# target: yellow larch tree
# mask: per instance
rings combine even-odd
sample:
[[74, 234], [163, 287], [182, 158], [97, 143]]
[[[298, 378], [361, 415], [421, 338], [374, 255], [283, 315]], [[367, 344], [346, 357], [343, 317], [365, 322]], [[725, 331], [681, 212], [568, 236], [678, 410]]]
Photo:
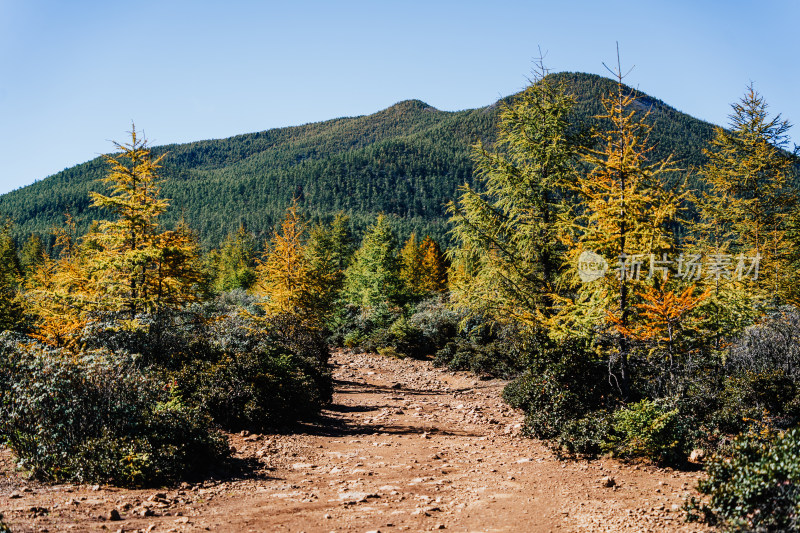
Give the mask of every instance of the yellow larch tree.
[[420, 282], [420, 289], [427, 293], [440, 293], [446, 291], [448, 284], [447, 266], [444, 255], [436, 241], [427, 235], [420, 245], [420, 251], [422, 266], [422, 276]]
[[69, 219], [67, 230], [59, 231], [57, 240], [62, 252], [57, 260], [45, 260], [31, 277], [26, 295], [30, 312], [36, 317], [37, 335], [51, 344], [73, 346], [81, 330], [91, 318], [110, 315], [135, 322], [138, 315], [180, 308], [201, 297], [202, 270], [199, 261], [197, 239], [185, 223], [181, 222], [175, 230], [161, 231], [158, 219], [170, 203], [159, 197], [159, 164], [164, 156], [154, 157], [146, 141], [132, 128], [130, 143], [115, 143], [119, 153], [105, 157], [111, 169], [102, 182], [111, 187], [108, 195], [91, 192], [92, 206], [110, 210], [117, 218], [93, 223], [88, 233], [79, 241], [74, 234], [74, 226]]
[[303, 323], [310, 326], [318, 325], [320, 321], [317, 297], [321, 290], [319, 286], [306, 250], [307, 227], [298, 210], [297, 202], [294, 202], [288, 209], [280, 230], [274, 234], [262, 261], [257, 268], [256, 293], [265, 296], [263, 307], [269, 316], [286, 315], [297, 318]]
[[[609, 128], [595, 131], [596, 148], [585, 151], [583, 160], [591, 170], [576, 179], [574, 189], [581, 201], [561, 222], [566, 229], [562, 233], [574, 275], [573, 282], [576, 289], [574, 299], [562, 308], [564, 312], [554, 320], [567, 330], [591, 332], [608, 319], [609, 313], [615, 315], [618, 328], [627, 329], [631, 327], [636, 292], [642, 290], [644, 277], [649, 274], [649, 258], [675, 252], [675, 236], [670, 225], [678, 219], [681, 203], [686, 196], [665, 186], [667, 173], [676, 170], [671, 160], [652, 162], [649, 157], [652, 147], [649, 143], [650, 127], [645, 121], [649, 113], [638, 114], [635, 95], [623, 85], [621, 71], [618, 65], [616, 91], [603, 99], [604, 113], [596, 118], [609, 124]], [[616, 361], [614, 372], [623, 399], [627, 399], [630, 380], [628, 365], [629, 336], [619, 335], [616, 353], [609, 353], [610, 361]], [[610, 271], [595, 281], [581, 284], [577, 279], [579, 259], [585, 251], [597, 254], [609, 263]]]
[[125, 312], [131, 319], [140, 313], [154, 313], [166, 308], [177, 308], [200, 298], [199, 286], [202, 276], [198, 258], [197, 240], [183, 221], [175, 230], [161, 231], [158, 218], [169, 205], [168, 200], [159, 197], [160, 189], [158, 172], [164, 155], [154, 157], [144, 138], [137, 135], [135, 127], [131, 130], [131, 142], [126, 144], [115, 143], [119, 154], [105, 157], [112, 169], [102, 181], [112, 189], [108, 196], [92, 191], [93, 207], [108, 209], [116, 215], [116, 220], [103, 220], [85, 236], [83, 244], [87, 254], [87, 276], [103, 294], [100, 308], [107, 312]]

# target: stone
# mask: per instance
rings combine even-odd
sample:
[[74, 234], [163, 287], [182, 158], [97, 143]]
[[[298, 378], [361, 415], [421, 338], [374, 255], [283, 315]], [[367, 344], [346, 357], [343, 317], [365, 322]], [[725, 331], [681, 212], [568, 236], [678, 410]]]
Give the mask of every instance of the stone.
[[614, 478], [611, 476], [606, 476], [602, 478], [601, 477], [600, 482], [601, 486], [608, 488], [610, 488], [616, 486], [616, 482]]
[[118, 521], [122, 520], [122, 519], [118, 510], [116, 509], [111, 509], [108, 514], [107, 519], [110, 521]]

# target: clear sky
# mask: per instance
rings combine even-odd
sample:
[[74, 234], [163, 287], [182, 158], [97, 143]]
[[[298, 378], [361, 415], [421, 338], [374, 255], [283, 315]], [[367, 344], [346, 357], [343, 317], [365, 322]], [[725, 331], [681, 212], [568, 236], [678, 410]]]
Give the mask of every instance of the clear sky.
[[[430, 1], [404, 0], [343, 1], [143, 0], [131, 2], [68, 0], [0, 0], [0, 194], [112, 150], [110, 139], [124, 140], [133, 120], [154, 144], [194, 141], [330, 119], [372, 113], [405, 99], [417, 98], [445, 111], [485, 106], [524, 87], [540, 46], [551, 70], [606, 74], [602, 64], [616, 61], [615, 42], [619, 41], [624, 68], [636, 65], [626, 82], [682, 111], [717, 124], [725, 124], [731, 107], [751, 80], [775, 112], [799, 125], [800, 121], [800, 0], [669, 0]], [[800, 143], [800, 125], [791, 134]]]

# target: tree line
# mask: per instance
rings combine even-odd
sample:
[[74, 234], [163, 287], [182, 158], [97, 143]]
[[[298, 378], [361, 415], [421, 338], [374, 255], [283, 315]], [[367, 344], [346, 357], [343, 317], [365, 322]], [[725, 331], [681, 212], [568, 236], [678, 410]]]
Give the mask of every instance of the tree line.
[[[470, 145], [480, 139], [489, 145], [495, 141], [498, 112], [509, 98], [485, 108], [453, 112], [438, 111], [419, 101], [405, 101], [375, 114], [185, 144], [153, 147], [155, 155], [170, 153], [162, 162], [163, 193], [178, 209], [166, 210], [161, 219], [165, 227], [175, 228], [182, 217], [197, 233], [204, 251], [216, 247], [242, 224], [255, 234], [260, 248], [282, 221], [285, 210], [296, 197], [302, 210], [313, 223], [331, 219], [340, 210], [349, 215], [355, 234], [360, 238], [380, 212], [389, 217], [402, 241], [415, 231], [420, 237], [429, 234], [446, 248], [451, 244], [446, 206], [464, 182], [475, 184]], [[100, 157], [0, 197], [0, 213], [15, 219], [12, 234], [20, 248], [32, 233], [38, 234], [49, 253], [56, 243], [49, 229], [62, 224], [64, 213], [70, 213], [80, 234], [87, 232], [91, 221], [106, 216], [98, 207], [92, 207], [89, 193], [105, 175], [105, 161]], [[684, 168], [698, 167], [704, 162], [702, 148], [713, 134], [712, 126], [679, 112], [651, 97], [637, 93], [642, 102], [636, 113], [653, 108], [648, 121], [653, 124], [654, 157], [662, 158], [673, 152]], [[576, 96], [575, 124], [608, 125], [597, 117], [601, 95], [611, 89], [611, 81], [598, 76], [576, 73], [551, 74], [565, 83]]]

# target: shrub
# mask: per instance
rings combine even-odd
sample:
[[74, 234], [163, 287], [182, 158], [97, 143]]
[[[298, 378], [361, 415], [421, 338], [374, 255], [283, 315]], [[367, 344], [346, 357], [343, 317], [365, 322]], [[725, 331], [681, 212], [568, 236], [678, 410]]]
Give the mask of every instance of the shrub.
[[255, 321], [247, 316], [232, 314], [215, 322], [206, 341], [209, 345], [208, 351], [213, 357], [194, 360], [174, 374], [180, 395], [190, 404], [197, 406], [225, 428], [236, 430], [244, 428], [261, 429], [307, 416], [319, 410], [332, 397], [332, 382], [327, 364], [329, 350], [321, 333], [306, 328], [290, 317], [285, 316]]
[[404, 359], [406, 355], [397, 351], [393, 346], [387, 346], [389, 347], [379, 348], [377, 353], [382, 356], [391, 358]]
[[724, 526], [733, 531], [779, 532], [800, 530], [800, 429], [795, 428], [779, 435], [744, 435], [735, 439], [727, 453], [715, 455], [706, 467], [707, 478], [699, 483], [700, 492], [710, 497], [706, 504], [692, 500], [690, 507], [701, 512], [709, 522]]
[[791, 306], [784, 306], [772, 312], [763, 320], [759, 323], [748, 327], [730, 349], [727, 365], [731, 371], [739, 372], [748, 371], [756, 374], [773, 372], [777, 370], [782, 370], [784, 374], [796, 380], [800, 379], [800, 311]]
[[595, 359], [587, 342], [582, 340], [575, 340], [555, 345], [544, 339], [534, 345], [537, 350], [531, 357], [530, 367], [519, 377], [505, 387], [503, 397], [507, 403], [526, 412], [525, 427], [527, 434], [538, 438], [551, 440], [555, 446], [566, 452], [592, 455], [600, 452], [607, 431], [606, 410], [611, 400], [611, 393], [607, 378], [607, 371], [604, 363]]
[[375, 352], [380, 348], [390, 346], [392, 338], [387, 329], [398, 319], [402, 316], [402, 309], [390, 307], [385, 303], [381, 303], [373, 307], [365, 308], [350, 304], [342, 306], [338, 311], [334, 320], [333, 331], [327, 341], [333, 346], [344, 346], [354, 349], [371, 352]]
[[504, 325], [477, 317], [467, 320], [455, 336], [450, 338], [436, 354], [434, 364], [438, 366], [446, 366], [453, 370], [467, 370], [477, 373], [509, 379], [518, 375], [524, 368], [528, 357], [526, 346], [526, 338], [518, 328], [512, 325]]
[[198, 412], [181, 404], [165, 383], [141, 372], [132, 356], [99, 350], [72, 356], [31, 343], [25, 344], [6, 334], [0, 337], [0, 437], [16, 455], [21, 466], [40, 479], [62, 482], [105, 482], [130, 486], [162, 484], [201, 474], [227, 456], [227, 444], [223, 436], [211, 428], [209, 419]]
[[388, 307], [385, 303], [378, 305], [373, 308], [361, 309], [351, 305], [345, 307], [339, 312], [337, 325], [333, 334], [329, 340], [332, 344], [365, 351], [380, 353], [389, 349], [400, 356], [422, 358], [431, 356], [457, 335], [459, 316], [448, 308], [443, 296], [437, 296], [404, 309]]
[[218, 362], [199, 361], [185, 367], [177, 376], [181, 394], [191, 403], [210, 415], [218, 423], [231, 431], [246, 428], [257, 430], [298, 419], [316, 412], [329, 398], [326, 389], [321, 389], [294, 355], [274, 345], [260, 347], [256, 350], [248, 352], [235, 352], [225, 355]]
[[215, 422], [228, 429], [262, 429], [270, 425], [288, 422], [316, 411], [332, 397], [332, 383], [327, 364], [329, 352], [323, 333], [308, 328], [289, 316], [262, 317], [256, 299], [240, 291], [231, 291], [214, 300], [185, 310], [155, 315], [142, 315], [133, 323], [108, 316], [94, 322], [84, 331], [87, 347], [116, 351], [123, 350], [139, 354], [138, 365], [177, 383], [176, 390], [185, 403], [211, 416]]
[[462, 317], [461, 315], [449, 307], [444, 297], [440, 296], [421, 301], [416, 307], [415, 312], [409, 317], [409, 323], [419, 331], [422, 344], [418, 350], [428, 357], [434, 354], [457, 336], [459, 332], [459, 323]]
[[613, 415], [613, 430], [604, 444], [605, 449], [624, 457], [644, 457], [653, 461], [672, 464], [685, 461], [685, 433], [680, 421], [678, 408], [669, 409], [665, 407], [663, 402], [650, 401], [645, 399], [618, 410]]
[[9, 527], [3, 522], [3, 518], [1, 513], [0, 515], [0, 533], [11, 533], [11, 531]]

